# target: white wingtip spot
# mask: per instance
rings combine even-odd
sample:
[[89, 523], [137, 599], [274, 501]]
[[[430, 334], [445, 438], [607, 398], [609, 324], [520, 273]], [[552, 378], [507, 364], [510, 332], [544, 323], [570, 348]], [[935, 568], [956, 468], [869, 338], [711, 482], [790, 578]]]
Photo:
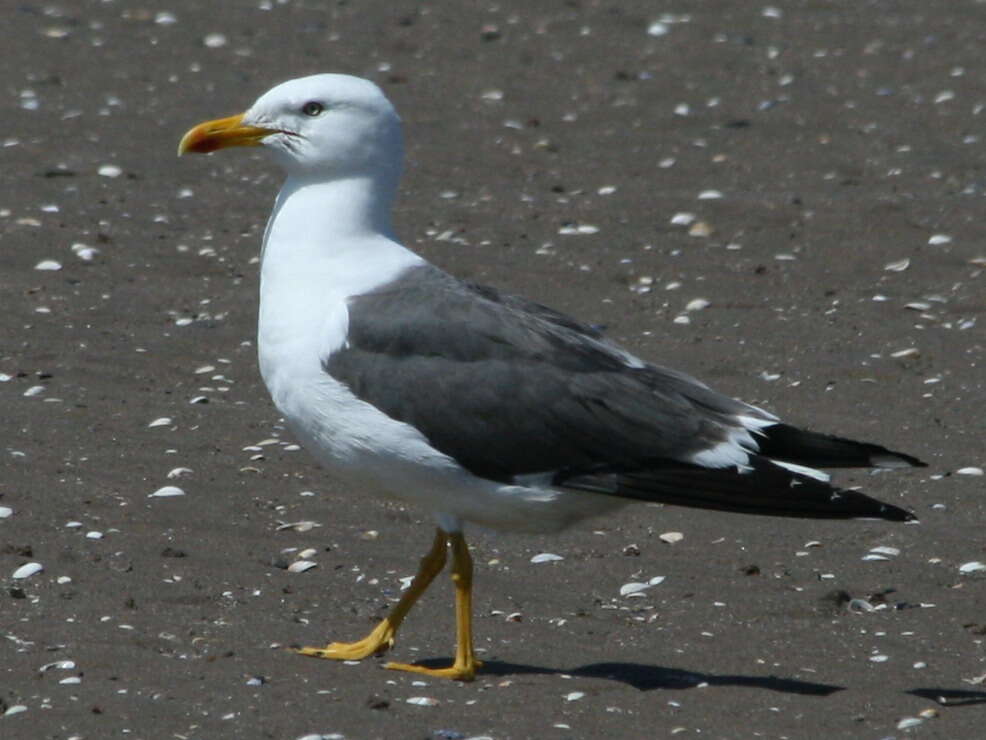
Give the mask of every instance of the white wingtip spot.
[[830, 482], [830, 476], [825, 472], [809, 467], [792, 463], [775, 460], [769, 460], [772, 464], [783, 468], [791, 472], [806, 476], [824, 482]]

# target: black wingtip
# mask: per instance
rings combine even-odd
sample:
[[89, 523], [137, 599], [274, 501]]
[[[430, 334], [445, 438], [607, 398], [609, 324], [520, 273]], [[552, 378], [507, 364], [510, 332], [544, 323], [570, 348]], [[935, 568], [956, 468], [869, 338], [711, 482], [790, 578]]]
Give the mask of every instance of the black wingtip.
[[[875, 518], [888, 521], [905, 522], [919, 522], [918, 518], [914, 513], [899, 507], [881, 502], [879, 515]], [[863, 519], [867, 519], [872, 517], [859, 517]]]
[[870, 443], [857, 441], [846, 438], [804, 430], [784, 423], [778, 423], [759, 429], [756, 439], [760, 454], [764, 457], [818, 468], [870, 467], [888, 469], [915, 467], [927, 467], [926, 463], [913, 456]]
[[870, 460], [873, 467], [884, 469], [898, 469], [912, 467], [924, 468], [929, 465], [918, 458], [899, 452], [885, 449], [870, 455]]

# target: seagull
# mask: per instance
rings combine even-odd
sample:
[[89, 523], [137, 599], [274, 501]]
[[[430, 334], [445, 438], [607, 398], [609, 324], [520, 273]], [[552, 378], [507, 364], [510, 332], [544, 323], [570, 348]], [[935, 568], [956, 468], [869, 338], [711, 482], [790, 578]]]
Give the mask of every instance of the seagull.
[[467, 682], [483, 666], [474, 653], [472, 630], [473, 563], [462, 529], [468, 523], [505, 531], [549, 533], [637, 501], [773, 516], [913, 521], [913, 513], [833, 484], [819, 468], [924, 466], [920, 459], [876, 445], [800, 429], [757, 407], [719, 393], [685, 373], [646, 362], [603, 336], [599, 329], [526, 298], [457, 279], [403, 246], [394, 235], [390, 219], [403, 161], [401, 123], [393, 106], [374, 82], [348, 75], [320, 74], [283, 82], [261, 96], [245, 113], [196, 125], [181, 138], [179, 154], [243, 146], [263, 146], [287, 174], [264, 233], [261, 256], [258, 343], [260, 371], [273, 401], [292, 432], [332, 474], [354, 490], [414, 504], [432, 512], [438, 528], [411, 584], [390, 612], [364, 639], [296, 650], [305, 656], [356, 661], [389, 650], [407, 613], [451, 558], [457, 635], [454, 663], [444, 668], [390, 662], [388, 668]]

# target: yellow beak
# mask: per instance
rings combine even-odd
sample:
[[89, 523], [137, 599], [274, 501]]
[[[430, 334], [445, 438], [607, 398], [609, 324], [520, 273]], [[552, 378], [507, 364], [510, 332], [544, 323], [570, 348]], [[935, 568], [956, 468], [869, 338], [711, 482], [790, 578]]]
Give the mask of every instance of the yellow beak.
[[178, 156], [188, 152], [199, 153], [207, 153], [233, 146], [259, 146], [264, 138], [279, 131], [275, 129], [242, 125], [243, 113], [231, 117], [203, 122], [189, 130], [182, 138], [178, 146]]

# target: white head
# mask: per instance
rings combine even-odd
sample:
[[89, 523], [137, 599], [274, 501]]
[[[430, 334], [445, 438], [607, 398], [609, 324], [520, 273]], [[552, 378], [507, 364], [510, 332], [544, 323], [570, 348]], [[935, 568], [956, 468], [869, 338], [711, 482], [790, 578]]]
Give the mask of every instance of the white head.
[[342, 74], [320, 74], [288, 81], [278, 85], [261, 96], [243, 115], [202, 123], [186, 133], [179, 146], [179, 152], [208, 152], [231, 146], [265, 146], [291, 177], [321, 181], [366, 177], [396, 184], [402, 161], [402, 141], [400, 121], [396, 111], [379, 88], [371, 81]]

